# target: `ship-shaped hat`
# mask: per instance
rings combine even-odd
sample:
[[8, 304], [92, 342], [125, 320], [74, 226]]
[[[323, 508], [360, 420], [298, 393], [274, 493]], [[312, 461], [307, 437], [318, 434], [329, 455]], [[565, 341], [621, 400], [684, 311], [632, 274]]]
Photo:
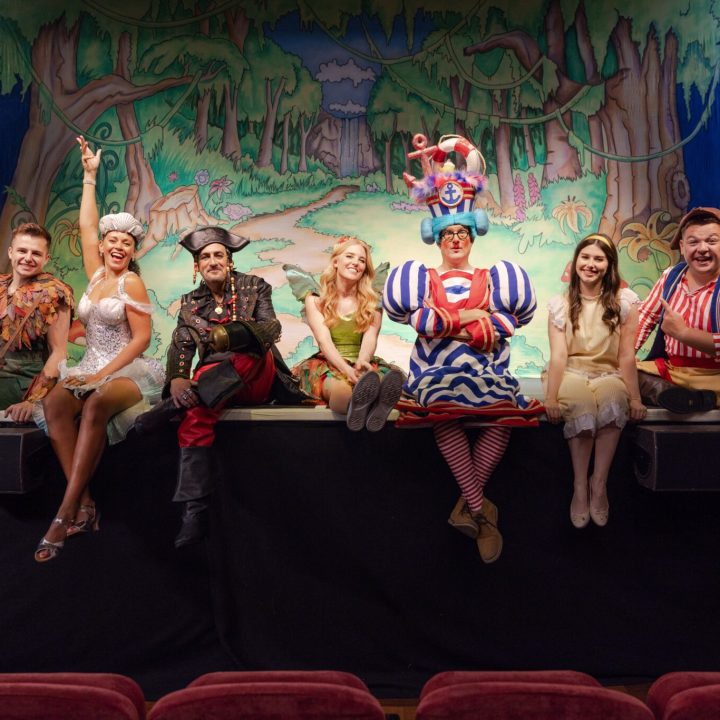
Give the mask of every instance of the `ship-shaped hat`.
[[[472, 240], [488, 231], [488, 217], [484, 210], [474, 208], [475, 198], [485, 185], [485, 161], [479, 150], [465, 138], [455, 135], [444, 135], [435, 146], [428, 147], [426, 137], [418, 133], [413, 139], [414, 151], [408, 154], [409, 159], [419, 158], [425, 175], [419, 180], [405, 172], [403, 177], [415, 202], [425, 202], [431, 214], [431, 218], [425, 218], [421, 225], [421, 237], [426, 244], [440, 243], [439, 234], [445, 228], [459, 223], [470, 228]], [[452, 152], [459, 153], [465, 160], [466, 169], [459, 171], [447, 158]]]

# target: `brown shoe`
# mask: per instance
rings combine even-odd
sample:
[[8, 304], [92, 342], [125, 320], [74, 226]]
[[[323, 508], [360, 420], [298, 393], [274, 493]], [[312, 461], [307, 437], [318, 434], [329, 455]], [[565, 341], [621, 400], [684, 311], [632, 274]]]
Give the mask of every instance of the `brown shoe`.
[[498, 513], [497, 507], [485, 496], [481, 511], [473, 516], [479, 527], [479, 533], [477, 537], [477, 545], [482, 561], [486, 563], [491, 563], [498, 559], [502, 551], [503, 543], [503, 539], [497, 527]]
[[470, 512], [464, 497], [461, 495], [452, 511], [448, 521], [450, 525], [465, 535], [473, 539], [477, 538], [479, 532], [479, 528], [477, 523]]

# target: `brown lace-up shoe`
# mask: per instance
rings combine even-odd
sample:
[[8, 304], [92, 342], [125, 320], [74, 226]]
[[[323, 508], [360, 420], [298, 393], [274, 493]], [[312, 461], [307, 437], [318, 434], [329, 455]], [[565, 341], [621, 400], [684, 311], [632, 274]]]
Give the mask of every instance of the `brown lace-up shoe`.
[[464, 498], [461, 494], [448, 519], [448, 523], [460, 532], [469, 537], [476, 539], [479, 532], [479, 528], [470, 511]]
[[492, 563], [498, 559], [502, 551], [503, 543], [503, 539], [497, 527], [498, 515], [498, 508], [485, 496], [481, 511], [472, 516], [479, 528], [479, 532], [477, 538], [477, 545], [482, 561], [486, 563]]

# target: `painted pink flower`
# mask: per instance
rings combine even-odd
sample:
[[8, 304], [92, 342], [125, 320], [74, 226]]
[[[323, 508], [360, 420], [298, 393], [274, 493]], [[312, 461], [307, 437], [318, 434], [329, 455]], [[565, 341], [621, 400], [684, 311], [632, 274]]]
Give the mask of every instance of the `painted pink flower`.
[[174, 171], [169, 174], [168, 179], [170, 182], [174, 182], [177, 180], [178, 176], [177, 172]]
[[252, 214], [252, 210], [248, 207], [240, 204], [227, 204], [222, 208], [222, 212], [231, 220], [239, 220], [248, 215]]
[[518, 172], [515, 176], [513, 183], [513, 189], [514, 201], [516, 208], [516, 219], [520, 221], [525, 220], [525, 213], [526, 205], [525, 192], [521, 177]]
[[532, 173], [529, 174], [527, 179], [529, 196], [529, 205], [535, 205], [539, 203], [541, 199], [541, 195], [537, 180]]
[[220, 202], [223, 194], [230, 194], [230, 188], [234, 183], [225, 176], [221, 177], [223, 178], [213, 180], [210, 184], [210, 189], [208, 195], [210, 197], [217, 194], [216, 202]]

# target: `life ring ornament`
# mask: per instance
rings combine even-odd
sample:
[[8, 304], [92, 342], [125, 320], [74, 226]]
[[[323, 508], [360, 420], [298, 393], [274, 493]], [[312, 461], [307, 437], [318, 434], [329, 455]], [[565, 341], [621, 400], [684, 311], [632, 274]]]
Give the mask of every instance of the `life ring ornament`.
[[484, 175], [486, 171], [486, 164], [483, 156], [480, 152], [472, 143], [462, 136], [454, 135], [445, 135], [439, 140], [432, 155], [432, 159], [438, 170], [446, 161], [450, 153], [458, 153], [465, 158], [466, 166], [466, 172], [477, 175]]

